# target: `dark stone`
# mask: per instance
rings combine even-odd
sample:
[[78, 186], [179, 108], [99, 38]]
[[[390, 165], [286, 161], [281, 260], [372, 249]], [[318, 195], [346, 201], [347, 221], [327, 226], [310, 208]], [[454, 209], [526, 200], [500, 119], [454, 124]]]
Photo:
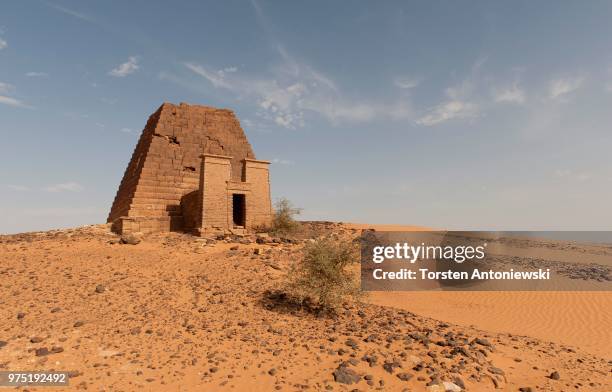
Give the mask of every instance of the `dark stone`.
[[391, 374], [394, 372], [395, 368], [400, 367], [400, 365], [397, 361], [391, 362], [386, 361], [383, 365], [384, 370]]
[[350, 338], [346, 340], [345, 344], [350, 347], [354, 349], [357, 349], [357, 343], [354, 339]]
[[140, 243], [142, 241], [136, 235], [132, 234], [125, 234], [121, 236], [121, 243], [124, 244], [136, 245]]
[[466, 389], [465, 384], [465, 383], [461, 377], [459, 376], [455, 376], [453, 379], [453, 381], [455, 384], [463, 389]]
[[95, 289], [95, 292], [101, 294], [99, 293], [104, 293], [105, 291], [105, 286], [101, 285], [97, 285]]
[[398, 373], [397, 376], [400, 380], [405, 381], [409, 381], [413, 376], [412, 374], [403, 372], [404, 373]]
[[359, 382], [362, 377], [354, 371], [355, 370], [350, 369], [345, 366], [339, 366], [333, 373], [334, 379], [336, 382], [346, 384], [351, 384]]
[[366, 362], [372, 367], [376, 364], [378, 359], [377, 356], [373, 355], [364, 355], [361, 360]]
[[560, 379], [560, 375], [558, 371], [553, 371], [555, 372], [552, 372], [549, 376], [550, 379], [554, 380], [558, 380]]
[[427, 386], [439, 385], [440, 383], [440, 379], [436, 376], [432, 376], [430, 380], [426, 385]]
[[491, 344], [487, 339], [481, 338], [477, 338], [473, 341], [478, 344], [483, 346], [487, 346], [490, 347], [491, 345]]
[[495, 367], [491, 367], [488, 369], [491, 373], [500, 375], [504, 375], [505, 373], [502, 369]]

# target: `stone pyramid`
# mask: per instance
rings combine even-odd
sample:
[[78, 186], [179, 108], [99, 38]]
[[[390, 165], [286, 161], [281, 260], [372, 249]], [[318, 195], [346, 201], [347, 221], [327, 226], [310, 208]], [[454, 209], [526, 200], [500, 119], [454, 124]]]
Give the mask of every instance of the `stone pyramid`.
[[185, 206], [181, 207], [181, 201], [188, 194], [201, 188], [201, 175], [203, 156], [207, 155], [227, 158], [229, 165], [228, 182], [245, 183], [245, 160], [268, 163], [264, 161], [256, 161], [253, 151], [237, 118], [231, 110], [196, 105], [164, 103], [157, 111], [150, 116], [137, 144], [116, 195], [107, 221], [113, 223], [113, 229], [118, 232], [133, 231], [149, 232], [179, 230], [185, 225], [184, 214]]

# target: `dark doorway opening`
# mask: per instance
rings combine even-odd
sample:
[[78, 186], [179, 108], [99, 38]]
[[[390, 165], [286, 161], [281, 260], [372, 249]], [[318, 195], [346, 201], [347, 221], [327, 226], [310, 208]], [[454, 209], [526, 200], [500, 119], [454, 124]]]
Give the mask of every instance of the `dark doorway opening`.
[[245, 194], [232, 194], [232, 200], [233, 222], [234, 226], [239, 226], [244, 227], [245, 225], [246, 211]]

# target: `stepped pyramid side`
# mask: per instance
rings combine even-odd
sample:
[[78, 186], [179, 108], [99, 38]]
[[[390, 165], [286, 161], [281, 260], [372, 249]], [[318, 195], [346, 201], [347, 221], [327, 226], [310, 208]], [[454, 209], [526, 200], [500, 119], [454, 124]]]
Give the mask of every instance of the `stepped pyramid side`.
[[229, 110], [196, 105], [164, 103], [149, 119], [141, 135], [117, 192], [107, 221], [114, 224], [123, 218], [140, 218], [140, 227], [129, 229], [135, 231], [167, 231], [175, 228], [180, 229], [182, 225], [181, 197], [199, 188], [202, 154], [209, 154], [230, 157], [231, 167], [230, 181], [244, 181], [244, 159], [256, 159], [253, 151], [234, 113]]

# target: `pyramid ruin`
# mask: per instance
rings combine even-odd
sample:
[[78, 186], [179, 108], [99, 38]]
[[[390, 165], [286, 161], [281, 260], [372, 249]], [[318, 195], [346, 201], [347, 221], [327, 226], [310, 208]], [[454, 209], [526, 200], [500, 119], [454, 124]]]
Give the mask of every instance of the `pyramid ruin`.
[[231, 110], [196, 105], [164, 103], [157, 111], [150, 116], [137, 144], [119, 187], [107, 220], [112, 226], [113, 231], [120, 233], [142, 232], [185, 231], [203, 234], [208, 232], [229, 231], [239, 232], [270, 224], [272, 215], [268, 166], [270, 162], [257, 160], [237, 118]]

